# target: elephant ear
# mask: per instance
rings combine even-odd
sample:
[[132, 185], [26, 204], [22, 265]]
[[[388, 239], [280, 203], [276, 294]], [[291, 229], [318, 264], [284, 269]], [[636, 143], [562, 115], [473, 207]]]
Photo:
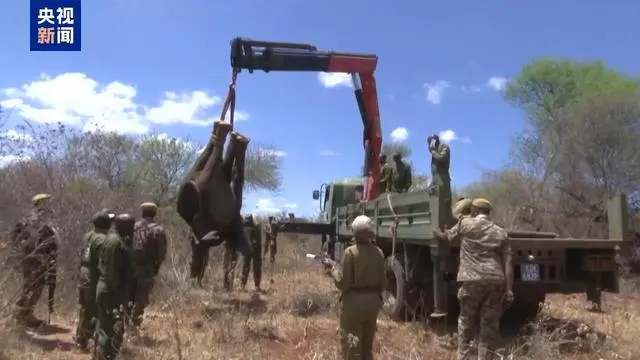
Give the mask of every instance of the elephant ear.
[[184, 183], [181, 187], [178, 195], [177, 206], [177, 211], [181, 218], [190, 226], [192, 226], [193, 219], [200, 209], [200, 190], [194, 181], [191, 180]]

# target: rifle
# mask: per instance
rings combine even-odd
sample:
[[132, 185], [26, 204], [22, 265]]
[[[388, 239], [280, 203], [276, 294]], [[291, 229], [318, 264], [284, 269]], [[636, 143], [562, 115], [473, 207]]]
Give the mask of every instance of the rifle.
[[57, 279], [57, 271], [55, 267], [48, 270], [46, 277], [47, 277], [46, 282], [48, 286], [48, 324], [51, 324], [51, 317], [54, 310], [54, 304], [55, 294]]
[[335, 263], [329, 256], [328, 254], [323, 254], [325, 253], [319, 254], [313, 254], [307, 253], [306, 256], [307, 258], [320, 261], [326, 269], [330, 269]]

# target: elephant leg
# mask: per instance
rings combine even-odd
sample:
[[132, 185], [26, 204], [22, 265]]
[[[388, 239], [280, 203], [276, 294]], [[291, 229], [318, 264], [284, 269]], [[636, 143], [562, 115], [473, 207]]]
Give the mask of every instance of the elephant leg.
[[232, 132], [231, 136], [231, 140], [225, 151], [223, 161], [223, 169], [227, 183], [231, 183], [233, 174], [233, 166], [234, 162], [237, 143], [235, 133], [236, 132]]
[[[211, 140], [213, 147], [211, 155], [202, 171], [206, 174], [206, 180], [200, 182], [202, 186], [210, 187], [211, 181], [219, 177], [224, 165], [223, 155], [226, 138], [231, 131], [231, 125], [221, 121], [215, 121]], [[210, 208], [213, 204], [209, 203], [210, 192], [216, 189], [205, 188], [207, 189], [199, 189], [200, 201], [198, 214], [194, 217], [192, 229], [196, 235], [203, 234], [198, 240], [211, 243], [212, 246], [216, 246], [222, 242], [213, 220], [210, 214]]]
[[233, 149], [234, 147], [233, 176], [232, 189], [237, 202], [238, 209], [242, 209], [243, 197], [243, 191], [245, 179], [245, 161], [247, 148], [250, 141], [249, 138], [234, 132], [232, 135], [231, 143], [234, 144]]

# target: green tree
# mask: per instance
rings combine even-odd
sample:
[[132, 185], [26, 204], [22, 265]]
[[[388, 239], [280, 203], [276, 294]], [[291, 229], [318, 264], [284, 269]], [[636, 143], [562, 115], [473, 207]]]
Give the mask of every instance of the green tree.
[[[609, 68], [601, 62], [585, 62], [544, 58], [526, 65], [518, 76], [508, 84], [505, 94], [505, 99], [523, 111], [526, 121], [526, 128], [515, 137], [513, 144], [513, 165], [524, 172], [524, 177], [536, 180], [529, 201], [538, 210], [553, 208], [553, 213], [548, 218], [563, 222], [552, 224], [559, 229], [568, 229], [567, 219], [580, 219], [591, 222], [602, 217], [604, 197], [613, 192], [623, 191], [629, 194], [638, 194], [639, 187], [636, 180], [640, 175], [639, 160], [640, 144], [637, 140], [640, 133], [640, 82], [636, 79]], [[575, 229], [584, 229], [586, 225], [574, 225]]]

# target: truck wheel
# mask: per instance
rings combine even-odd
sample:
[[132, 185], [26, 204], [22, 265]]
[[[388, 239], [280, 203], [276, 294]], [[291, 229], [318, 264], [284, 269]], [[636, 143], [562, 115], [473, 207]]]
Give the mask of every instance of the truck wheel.
[[391, 256], [386, 259], [385, 270], [385, 274], [387, 282], [386, 288], [383, 292], [383, 299], [384, 301], [383, 310], [387, 315], [396, 320], [400, 320], [404, 319], [405, 313], [405, 309], [406, 291], [404, 270], [403, 266], [397, 258]]

